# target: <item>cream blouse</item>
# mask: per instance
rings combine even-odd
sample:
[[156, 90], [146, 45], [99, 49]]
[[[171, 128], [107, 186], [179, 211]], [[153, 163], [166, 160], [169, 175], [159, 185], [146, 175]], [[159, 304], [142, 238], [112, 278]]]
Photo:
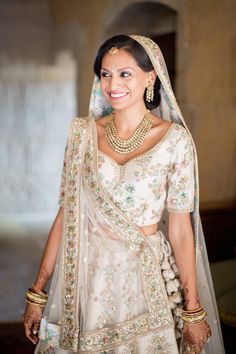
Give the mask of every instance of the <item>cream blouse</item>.
[[100, 151], [98, 153], [98, 166], [99, 176], [103, 187], [115, 205], [119, 208], [139, 227], [159, 223], [164, 207], [170, 212], [191, 212], [194, 208], [194, 156], [192, 143], [189, 135], [185, 128], [174, 122], [168, 130], [164, 137], [151, 149], [145, 153], [133, 158], [124, 165], [120, 165], [109, 156]]

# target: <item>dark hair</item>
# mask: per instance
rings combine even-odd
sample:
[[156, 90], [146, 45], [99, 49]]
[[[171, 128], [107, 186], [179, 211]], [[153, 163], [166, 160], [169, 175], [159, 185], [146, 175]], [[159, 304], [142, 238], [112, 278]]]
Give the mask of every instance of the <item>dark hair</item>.
[[[137, 64], [143, 71], [148, 72], [154, 70], [154, 68], [150, 60], [150, 59], [145, 50], [139, 43], [132, 38], [126, 35], [118, 35], [110, 38], [103, 43], [99, 49], [94, 63], [94, 71], [100, 80], [100, 72], [103, 58], [108, 51], [113, 47], [121, 48], [125, 50], [131, 54], [134, 58], [136, 60]], [[161, 84], [159, 79], [157, 75], [154, 85], [154, 98], [152, 102], [146, 102], [146, 89], [144, 95], [144, 101], [147, 109], [151, 110], [159, 106], [161, 97], [160, 94], [160, 90]]]

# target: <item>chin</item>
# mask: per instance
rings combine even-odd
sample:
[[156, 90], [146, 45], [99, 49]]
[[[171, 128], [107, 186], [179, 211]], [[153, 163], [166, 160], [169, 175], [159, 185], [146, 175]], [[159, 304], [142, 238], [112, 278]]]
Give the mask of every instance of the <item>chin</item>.
[[131, 102], [126, 101], [122, 102], [116, 102], [112, 101], [112, 103], [110, 100], [110, 103], [113, 108], [113, 109], [117, 110], [121, 110], [129, 108], [131, 106], [132, 106], [133, 103]]

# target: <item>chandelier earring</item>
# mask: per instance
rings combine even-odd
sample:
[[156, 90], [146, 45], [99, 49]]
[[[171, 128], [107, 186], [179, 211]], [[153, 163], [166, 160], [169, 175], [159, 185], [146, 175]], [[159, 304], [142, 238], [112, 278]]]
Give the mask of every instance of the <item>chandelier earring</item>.
[[147, 86], [146, 93], [146, 101], [148, 102], [152, 102], [154, 98], [154, 85], [150, 84]]

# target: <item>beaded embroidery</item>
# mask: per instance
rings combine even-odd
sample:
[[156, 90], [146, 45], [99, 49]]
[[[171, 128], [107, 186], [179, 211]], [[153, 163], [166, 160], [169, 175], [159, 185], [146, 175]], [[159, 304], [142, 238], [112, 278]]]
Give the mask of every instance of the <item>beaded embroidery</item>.
[[[95, 139], [95, 128], [94, 126], [93, 135], [87, 146], [84, 163], [84, 172], [83, 176], [84, 182], [89, 192], [92, 197], [97, 208], [103, 215], [107, 222], [111, 224], [116, 230], [125, 243], [133, 252], [137, 254], [140, 260], [142, 268], [142, 276], [146, 301], [149, 309], [148, 327], [146, 323], [146, 331], [150, 328], [154, 328], [166, 326], [173, 326], [173, 321], [160, 269], [156, 263], [153, 252], [147, 243], [144, 236], [136, 225], [132, 224], [112, 202], [104, 190], [103, 190], [98, 177], [97, 162], [97, 150], [94, 143]], [[100, 331], [96, 331], [92, 342], [96, 345], [101, 342]], [[117, 335], [114, 337], [114, 331], [113, 334], [107, 336], [109, 345], [112, 339], [114, 344], [118, 340]], [[85, 346], [83, 339], [80, 345]], [[118, 338], [125, 338], [122, 336]]]
[[65, 189], [65, 198], [66, 202], [64, 208], [63, 233], [63, 242], [64, 246], [63, 259], [63, 266], [64, 272], [63, 276], [62, 297], [62, 321], [60, 341], [60, 347], [66, 349], [77, 351], [78, 345], [79, 324], [77, 322], [76, 304], [78, 300], [77, 291], [78, 272], [79, 246], [79, 237], [77, 237], [77, 231], [79, 228], [79, 192], [78, 188], [81, 171], [80, 167], [82, 160], [83, 150], [85, 143], [84, 134], [86, 130], [87, 119], [75, 118], [72, 122], [70, 129], [67, 152], [65, 160], [71, 164], [65, 165], [66, 172], [64, 170], [66, 188]]

